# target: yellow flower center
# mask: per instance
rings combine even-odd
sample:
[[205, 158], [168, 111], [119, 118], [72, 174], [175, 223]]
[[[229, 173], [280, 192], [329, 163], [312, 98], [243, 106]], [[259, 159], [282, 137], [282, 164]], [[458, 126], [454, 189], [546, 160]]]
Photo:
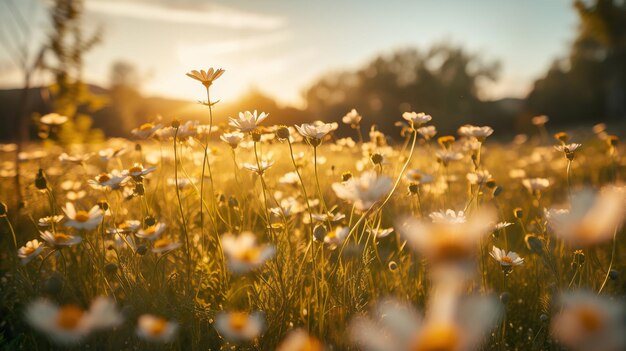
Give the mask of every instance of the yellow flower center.
[[244, 329], [248, 322], [248, 316], [246, 313], [240, 312], [234, 312], [230, 314], [229, 325], [232, 329], [236, 331], [240, 331]]
[[56, 233], [54, 236], [54, 238], [55, 242], [59, 242], [62, 243], [68, 241], [70, 238], [71, 237], [67, 235], [62, 233]]
[[146, 124], [142, 124], [139, 128], [139, 130], [144, 131], [146, 131], [151, 129], [155, 126], [151, 123], [144, 123]]
[[35, 248], [31, 247], [23, 247], [22, 251], [24, 255], [28, 255], [32, 254], [35, 250]]
[[576, 309], [575, 314], [580, 324], [586, 332], [592, 333], [597, 331], [602, 328], [603, 324], [602, 318], [597, 311], [590, 307], [586, 306], [582, 306]]
[[102, 183], [106, 182], [112, 179], [111, 178], [107, 173], [103, 173], [99, 175], [98, 175], [96, 180], [98, 181], [96, 182]]
[[158, 318], [158, 319], [154, 321], [152, 325], [149, 328], [149, 332], [153, 335], [162, 335], [165, 331], [168, 323], [165, 319], [161, 318]]
[[60, 308], [57, 315], [56, 321], [56, 325], [60, 328], [66, 330], [71, 330], [75, 329], [78, 325], [83, 314], [83, 310], [75, 305], [67, 305]]
[[75, 220], [79, 222], [87, 222], [90, 218], [89, 213], [85, 211], [78, 211], [75, 216], [74, 220]]
[[510, 264], [514, 263], [513, 262], [512, 258], [508, 256], [504, 256], [502, 257], [501, 257], [500, 261], [503, 263]]
[[251, 263], [255, 262], [259, 259], [261, 252], [262, 251], [258, 248], [248, 248], [239, 253], [237, 256], [238, 259], [244, 262]]
[[458, 330], [453, 325], [447, 324], [434, 324], [436, 325], [427, 326], [420, 334], [418, 339], [411, 350], [416, 351], [450, 351], [457, 350], [460, 342], [460, 336]]
[[131, 173], [139, 173], [143, 171], [143, 167], [139, 165], [136, 165], [132, 167], [127, 170]]
[[164, 248], [171, 244], [170, 240], [163, 238], [165, 239], [159, 239], [155, 241], [154, 246], [156, 248]]

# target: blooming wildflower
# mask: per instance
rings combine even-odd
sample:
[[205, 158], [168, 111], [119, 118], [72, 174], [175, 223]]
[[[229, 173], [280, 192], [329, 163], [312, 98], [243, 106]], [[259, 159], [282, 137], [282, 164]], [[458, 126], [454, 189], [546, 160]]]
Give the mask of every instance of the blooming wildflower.
[[118, 189], [126, 184], [127, 180], [129, 179], [128, 175], [123, 172], [116, 170], [114, 170], [109, 173], [101, 173], [93, 179], [87, 181], [89, 185], [96, 189], [104, 188], [108, 188], [114, 190]]
[[433, 176], [416, 169], [411, 169], [406, 172], [405, 177], [409, 182], [413, 182], [419, 184], [427, 184], [432, 182], [433, 180]]
[[207, 88], [211, 86], [215, 80], [219, 78], [226, 70], [220, 68], [218, 69], [210, 68], [206, 71], [200, 70], [201, 71], [193, 70], [185, 75], [200, 82]]
[[78, 236], [71, 235], [59, 232], [52, 233], [48, 231], [45, 231], [39, 234], [47, 243], [54, 247], [69, 246], [77, 244], [82, 242], [82, 237]]
[[345, 124], [349, 125], [353, 128], [357, 128], [360, 123], [362, 119], [362, 116], [354, 109], [352, 109], [352, 110], [342, 117], [342, 122]]
[[[327, 213], [314, 213], [313, 212], [312, 217], [314, 221], [323, 222], [329, 221], [332, 222], [338, 222], [345, 218], [345, 214], [339, 212], [335, 213], [329, 212]], [[308, 223], [308, 218], [304, 218], [305, 223]], [[312, 207], [316, 206], [311, 203], [310, 204]]]
[[46, 227], [58, 223], [65, 218], [63, 215], [56, 215], [52, 216], [49, 216], [43, 217], [38, 220], [38, 225], [42, 227]]
[[151, 240], [153, 240], [158, 239], [165, 230], [166, 226], [164, 223], [159, 222], [144, 229], [139, 229], [135, 235], [140, 238]]
[[222, 235], [221, 239], [222, 247], [226, 256], [227, 256], [229, 269], [234, 273], [245, 273], [260, 267], [263, 263], [274, 255], [275, 251], [274, 247], [270, 245], [258, 245], [254, 234], [250, 232], [243, 232], [236, 236], [229, 233]]
[[40, 118], [40, 123], [50, 126], [58, 126], [63, 124], [67, 122], [68, 121], [68, 117], [61, 115], [57, 113], [50, 113], [45, 115]]
[[141, 225], [141, 222], [137, 220], [126, 220], [121, 223], [116, 226], [117, 227], [107, 229], [107, 233], [112, 234], [116, 233], [119, 234], [124, 234], [131, 233], [135, 232], [140, 229]]
[[321, 142], [324, 137], [333, 130], [333, 125], [329, 123], [323, 123], [318, 125], [312, 124], [303, 124], [299, 126], [295, 124], [295, 127], [300, 134], [307, 139], [308, 142], [313, 146], [318, 146]]
[[220, 137], [220, 139], [224, 142], [228, 144], [234, 149], [240, 144], [244, 137], [244, 134], [240, 132], [233, 132], [231, 133], [223, 133]]
[[469, 265], [472, 261], [477, 247], [476, 243], [493, 229], [494, 212], [490, 210], [483, 209], [467, 219], [461, 214], [452, 215], [454, 211], [447, 212], [445, 218], [440, 211], [432, 223], [422, 220], [408, 219], [400, 223], [397, 229], [413, 248], [437, 265], [444, 266], [452, 265], [462, 268]]
[[480, 141], [483, 141], [489, 136], [493, 133], [493, 129], [491, 127], [485, 126], [480, 127], [471, 125], [465, 125], [460, 127], [458, 131], [459, 135], [466, 137], [474, 138]]
[[387, 228], [385, 229], [380, 228], [376, 229], [367, 229], [366, 231], [369, 233], [373, 233], [375, 237], [379, 239], [382, 238], [389, 236], [390, 234], [394, 232], [394, 228]]
[[301, 329], [297, 329], [297, 330], [290, 332], [286, 338], [281, 342], [276, 351], [324, 351], [325, 349], [321, 341], [314, 337], [309, 335], [305, 330]]
[[392, 183], [391, 179], [385, 176], [379, 176], [376, 172], [370, 171], [369, 172], [365, 172], [359, 177], [351, 177], [348, 181], [341, 183], [333, 183], [332, 188], [339, 198], [352, 202], [359, 211], [367, 210], [371, 207], [385, 195], [388, 194], [392, 187]]
[[617, 301], [585, 291], [567, 292], [560, 296], [560, 303], [562, 307], [557, 315], [551, 321], [551, 333], [558, 342], [577, 351], [603, 351], [624, 350], [626, 346], [626, 335], [624, 331], [626, 327], [625, 319], [626, 315], [624, 305]]
[[467, 220], [464, 211], [460, 211], [456, 212], [450, 208], [446, 210], [442, 210], [433, 212], [428, 215], [433, 223], [443, 223], [454, 224], [465, 223]]
[[517, 253], [510, 251], [507, 253], [505, 250], [497, 248], [496, 246], [493, 246], [491, 252], [489, 253], [491, 257], [493, 257], [502, 267], [505, 272], [510, 272], [511, 267], [515, 266], [519, 266], [524, 263], [524, 259], [520, 257]]
[[241, 165], [243, 168], [256, 173], [260, 175], [264, 174], [265, 171], [274, 165], [274, 161], [270, 160], [260, 160], [258, 164], [256, 162], [254, 163], [242, 163]]
[[181, 247], [181, 243], [175, 242], [168, 238], [161, 238], [156, 240], [155, 240], [153, 244], [152, 251], [154, 253], [162, 254], [172, 251]]
[[445, 165], [449, 164], [452, 161], [457, 161], [463, 159], [463, 154], [460, 153], [455, 151], [449, 150], [437, 150], [435, 153], [436, 157]]
[[139, 128], [135, 128], [130, 132], [136, 137], [142, 139], [146, 139], [152, 136], [159, 130], [164, 126], [161, 124], [145, 123], [138, 127]]
[[90, 159], [93, 155], [94, 154], [88, 153], [90, 154], [75, 155], [71, 156], [66, 153], [62, 153], [59, 157], [59, 160], [63, 163], [82, 164]]
[[556, 236], [576, 246], [586, 246], [605, 242], [611, 239], [615, 230], [621, 226], [626, 216], [626, 188], [612, 186], [603, 188], [600, 192], [596, 193], [589, 189], [584, 190], [573, 195], [571, 203], [571, 209], [568, 211], [553, 209], [547, 212], [548, 225]]
[[38, 241], [37, 238], [33, 240], [29, 241], [25, 245], [18, 249], [18, 256], [21, 260], [22, 264], [26, 264], [36, 257], [42, 252], [45, 247], [43, 243]]
[[261, 122], [270, 115], [262, 112], [258, 115], [256, 109], [253, 113], [249, 111], [240, 112], [237, 119], [230, 117], [229, 125], [237, 129], [241, 132], [245, 133], [253, 131]]
[[122, 174], [128, 175], [134, 178], [135, 180], [143, 178], [146, 175], [155, 171], [156, 167], [152, 167], [144, 168], [142, 164], [138, 163], [134, 163], [132, 167], [131, 167], [126, 170], [124, 170]]
[[485, 170], [477, 170], [476, 172], [472, 172], [467, 174], [467, 178], [470, 183], [470, 184], [477, 185], [482, 185], [486, 183], [491, 180], [492, 180], [492, 176], [489, 171]]
[[484, 337], [484, 333], [490, 329], [497, 320], [500, 312], [497, 299], [490, 297], [480, 297], [474, 296], [462, 299], [449, 292], [444, 291], [433, 297], [429, 304], [424, 319], [410, 306], [391, 300], [382, 301], [376, 307], [372, 317], [356, 317], [350, 322], [349, 333], [350, 339], [365, 351], [404, 351], [408, 350], [431, 351], [466, 351], [478, 348]]
[[216, 317], [214, 325], [217, 331], [227, 340], [233, 342], [238, 342], [249, 341], [258, 337], [264, 329], [264, 315], [260, 312], [254, 312], [249, 314], [245, 312], [219, 312]]
[[278, 181], [280, 184], [291, 185], [296, 185], [299, 183], [299, 179], [298, 174], [294, 171], [287, 173], [280, 177]]
[[523, 179], [522, 183], [525, 188], [531, 193], [533, 193], [540, 192], [545, 190], [551, 185], [549, 180], [545, 178], [525, 178], [527, 179]]
[[432, 120], [432, 117], [422, 112], [418, 113], [414, 112], [404, 112], [402, 116], [403, 118], [404, 119], [410, 122], [414, 128], [419, 126]]
[[198, 131], [199, 121], [195, 120], [190, 120], [181, 125], [180, 124], [176, 127], [172, 126], [161, 129], [158, 132], [158, 136], [163, 139], [172, 139], [175, 137], [180, 141], [184, 141], [190, 138], [198, 136]]
[[338, 246], [342, 244], [347, 237], [350, 231], [349, 227], [338, 226], [335, 228], [327, 232], [324, 238], [324, 243], [332, 249], [334, 249]]
[[148, 341], [166, 343], [172, 341], [178, 329], [178, 324], [173, 321], [169, 321], [161, 317], [149, 314], [144, 314], [139, 316], [137, 326], [137, 335], [141, 338]]
[[92, 207], [88, 212], [81, 210], [77, 211], [72, 203], [68, 202], [63, 209], [68, 219], [65, 223], [65, 227], [72, 227], [76, 229], [80, 229], [89, 230], [96, 228], [101, 222], [103, 217], [103, 212], [97, 205]]
[[424, 139], [429, 140], [433, 138], [437, 133], [436, 128], [435, 126], [425, 126], [417, 129], [417, 131]]
[[198, 180], [194, 178], [168, 178], [166, 183], [170, 186], [174, 186], [178, 185], [178, 188], [182, 190], [183, 189], [198, 182]]
[[44, 299], [40, 299], [32, 302], [27, 306], [25, 316], [27, 321], [32, 327], [45, 334], [60, 344], [74, 344], [80, 341], [89, 335], [92, 331], [111, 328], [118, 326], [122, 323], [123, 319], [122, 315], [117, 310], [115, 304], [110, 298], [100, 297], [93, 301], [88, 311], [86, 311], [75, 305], [67, 305], [59, 306]]
[[117, 158], [126, 153], [126, 149], [124, 148], [112, 149], [114, 148], [109, 148], [98, 151], [98, 157], [99, 155], [101, 161], [105, 162], [110, 160], [114, 158]]

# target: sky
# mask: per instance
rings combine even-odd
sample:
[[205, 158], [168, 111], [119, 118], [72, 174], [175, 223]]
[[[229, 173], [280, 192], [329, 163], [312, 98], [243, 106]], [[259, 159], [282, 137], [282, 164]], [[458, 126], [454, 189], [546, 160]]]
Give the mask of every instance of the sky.
[[[342, 69], [356, 69], [382, 53], [390, 53], [395, 49], [410, 47], [427, 48], [432, 44], [444, 41], [461, 45], [488, 60], [498, 60], [501, 65], [499, 81], [482, 87], [483, 96], [492, 99], [507, 97], [524, 97], [532, 87], [533, 81], [541, 76], [555, 59], [565, 56], [576, 32], [577, 17], [570, 0], [245, 0], [86, 0], [85, 24], [89, 29], [103, 28], [103, 42], [85, 56], [85, 80], [107, 86], [111, 64], [116, 61], [126, 61], [136, 66], [142, 77], [142, 91], [147, 95], [199, 100], [205, 98], [203, 88], [184, 74], [190, 70], [222, 67], [227, 71], [214, 85], [212, 96], [225, 102], [232, 101], [253, 87], [260, 89], [284, 104], [302, 105], [302, 93], [320, 75]], [[30, 43], [36, 43], [44, 38], [46, 25], [45, 0], [0, 0], [0, 22], [11, 20], [5, 2], [12, 2], [19, 6], [34, 29]], [[0, 87], [14, 87], [20, 84], [19, 72], [5, 54], [0, 53]], [[1, 43], [6, 43], [6, 31], [0, 33]]]

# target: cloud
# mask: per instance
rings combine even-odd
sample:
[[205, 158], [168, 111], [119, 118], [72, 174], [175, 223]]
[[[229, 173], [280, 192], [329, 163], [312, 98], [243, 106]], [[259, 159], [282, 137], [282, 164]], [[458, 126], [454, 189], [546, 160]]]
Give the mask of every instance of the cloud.
[[148, 2], [133, 0], [120, 1], [102, 0], [90, 0], [85, 3], [86, 10], [92, 13], [146, 20], [150, 20], [174, 23], [194, 24], [236, 29], [253, 29], [272, 30], [284, 27], [286, 21], [281, 17], [243, 11], [229, 7], [212, 4], [197, 4], [186, 2], [179, 3], [175, 2]]
[[233, 53], [240, 53], [247, 51], [257, 50], [284, 42], [291, 38], [291, 34], [285, 31], [282, 31], [269, 34], [250, 36], [246, 38], [214, 41], [205, 44], [181, 45], [177, 50], [178, 56], [182, 61], [186, 61], [186, 58], [201, 57], [213, 57], [227, 55]]

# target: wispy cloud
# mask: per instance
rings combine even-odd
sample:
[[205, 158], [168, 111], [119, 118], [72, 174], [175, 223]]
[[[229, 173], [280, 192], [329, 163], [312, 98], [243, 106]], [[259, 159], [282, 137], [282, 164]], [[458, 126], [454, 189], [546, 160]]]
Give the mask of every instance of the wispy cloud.
[[146, 20], [162, 21], [162, 22], [204, 25], [237, 29], [260, 29], [271, 30], [284, 27], [285, 21], [282, 17], [249, 12], [221, 5], [178, 2], [149, 2], [134, 0], [117, 1], [107, 0], [88, 0], [85, 5], [88, 12]]
[[196, 57], [213, 57], [227, 55], [233, 53], [241, 53], [245, 51], [250, 51], [257, 50], [284, 42], [291, 38], [291, 33], [284, 31], [267, 34], [250, 36], [245, 38], [237, 39], [230, 39], [218, 41], [214, 41], [204, 44], [182, 45], [177, 49], [178, 57], [185, 62], [185, 58]]

